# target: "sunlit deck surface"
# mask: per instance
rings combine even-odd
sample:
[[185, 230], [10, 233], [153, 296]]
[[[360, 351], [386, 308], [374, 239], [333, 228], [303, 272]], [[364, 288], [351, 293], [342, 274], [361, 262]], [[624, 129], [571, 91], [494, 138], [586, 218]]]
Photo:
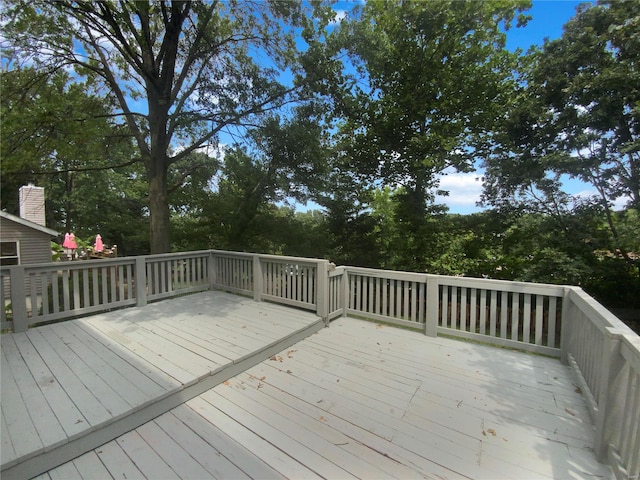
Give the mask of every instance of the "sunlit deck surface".
[[[2, 336], [2, 464], [31, 455], [32, 466], [78, 451], [77, 458], [39, 476], [44, 479], [163, 478], [203, 479], [208, 478], [419, 478], [526, 479], [611, 478], [610, 468], [597, 462], [591, 450], [594, 430], [581, 393], [568, 368], [555, 359], [439, 337], [434, 339], [412, 331], [349, 318], [338, 318], [326, 330], [314, 314], [218, 292], [209, 292], [33, 329], [27, 333]], [[19, 467], [8, 472], [20, 477]]]

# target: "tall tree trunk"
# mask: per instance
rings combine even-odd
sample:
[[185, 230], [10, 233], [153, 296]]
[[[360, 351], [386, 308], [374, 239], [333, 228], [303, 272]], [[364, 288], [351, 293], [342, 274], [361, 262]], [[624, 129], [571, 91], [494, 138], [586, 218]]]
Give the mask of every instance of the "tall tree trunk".
[[159, 253], [166, 253], [170, 251], [170, 221], [167, 186], [167, 167], [166, 162], [159, 159], [152, 158], [147, 167], [149, 186], [150, 237], [150, 250], [152, 254]]

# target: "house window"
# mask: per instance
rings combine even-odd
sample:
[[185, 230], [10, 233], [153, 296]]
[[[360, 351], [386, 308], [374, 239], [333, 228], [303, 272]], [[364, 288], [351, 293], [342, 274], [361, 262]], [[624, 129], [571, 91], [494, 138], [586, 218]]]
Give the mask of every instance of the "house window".
[[2, 241], [0, 244], [0, 265], [4, 266], [19, 265], [19, 253], [18, 242], [12, 241]]

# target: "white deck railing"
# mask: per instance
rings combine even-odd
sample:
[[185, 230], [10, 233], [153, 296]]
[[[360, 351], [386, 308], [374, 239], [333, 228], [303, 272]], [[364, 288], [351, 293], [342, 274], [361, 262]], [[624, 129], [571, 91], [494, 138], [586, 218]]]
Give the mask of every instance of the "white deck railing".
[[200, 251], [181, 253], [89, 261], [17, 266], [0, 269], [0, 297], [10, 300], [10, 308], [0, 311], [1, 329], [19, 332], [40, 324], [112, 309], [145, 304], [150, 301], [211, 289], [219, 289], [252, 297], [257, 301], [272, 301], [314, 311], [327, 322], [340, 315], [351, 315], [413, 328], [432, 336], [447, 335], [559, 357], [575, 371], [578, 384], [585, 396], [596, 427], [594, 449], [598, 459], [610, 462], [619, 479], [640, 479], [640, 337], [580, 289], [573, 287], [422, 274], [351, 267], [334, 267], [325, 260], [220, 251]]

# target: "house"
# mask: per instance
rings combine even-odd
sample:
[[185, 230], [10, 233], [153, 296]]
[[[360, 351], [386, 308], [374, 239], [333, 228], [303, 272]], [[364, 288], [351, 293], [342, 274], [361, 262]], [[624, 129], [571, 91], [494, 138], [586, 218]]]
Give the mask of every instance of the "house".
[[44, 188], [28, 185], [19, 189], [20, 216], [16, 216], [0, 210], [0, 267], [18, 265], [51, 262], [51, 237], [59, 236], [58, 232], [45, 226]]

